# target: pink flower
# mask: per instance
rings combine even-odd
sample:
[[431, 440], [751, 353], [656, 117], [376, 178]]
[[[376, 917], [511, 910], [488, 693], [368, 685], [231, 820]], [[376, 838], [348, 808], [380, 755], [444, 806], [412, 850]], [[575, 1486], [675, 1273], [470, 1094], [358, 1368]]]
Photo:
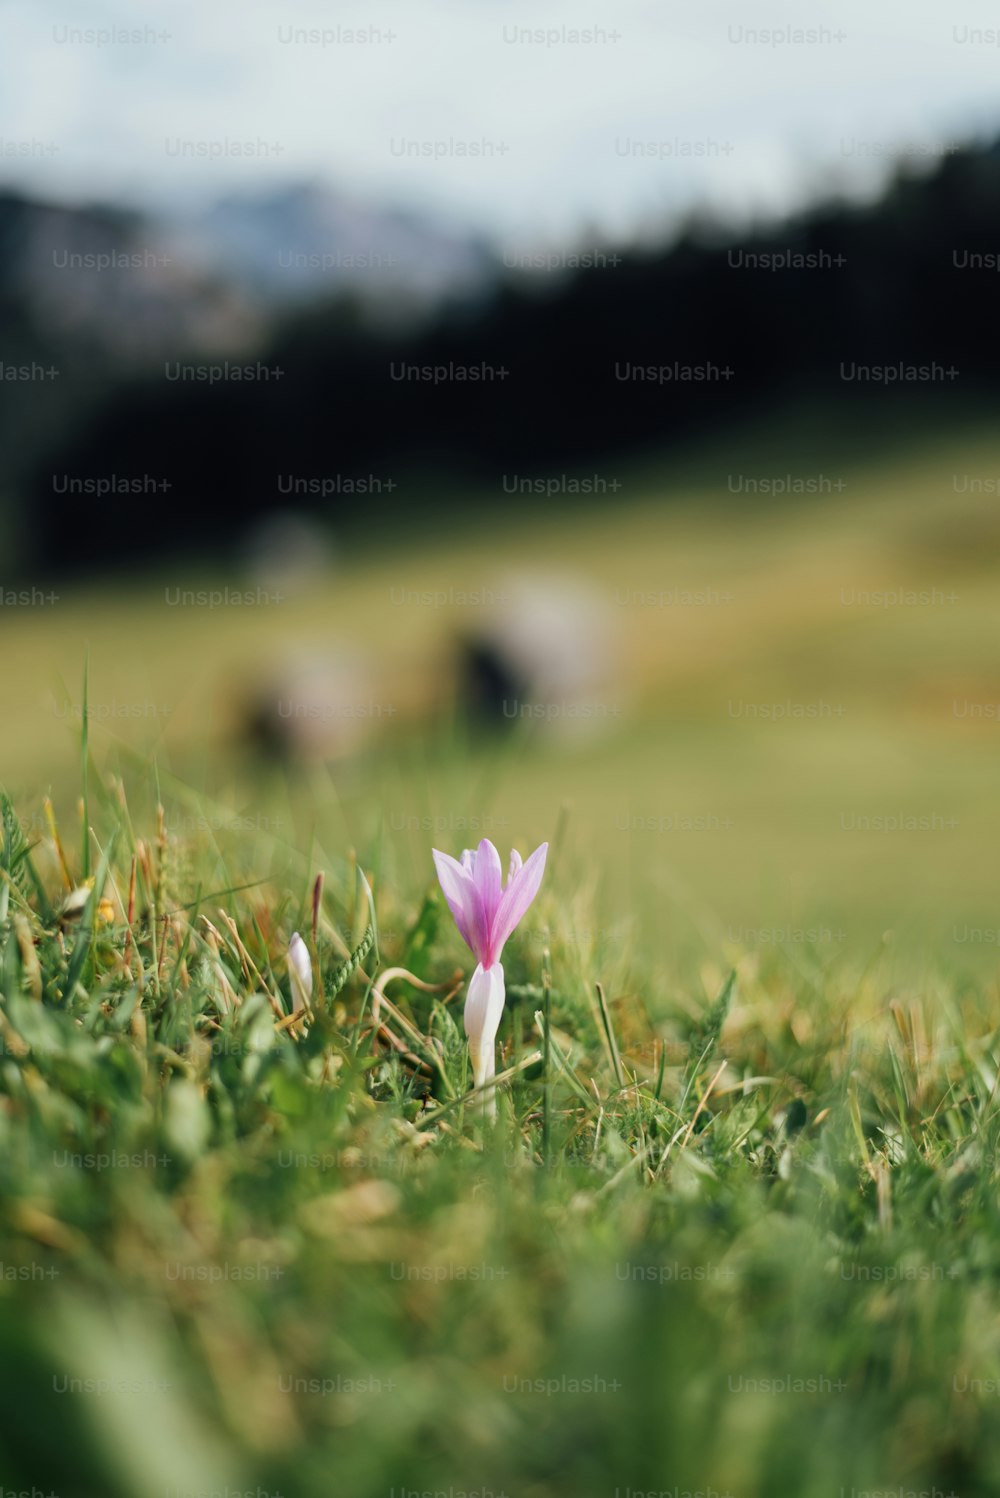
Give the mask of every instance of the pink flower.
[[[448, 855], [432, 849], [439, 881], [460, 933], [479, 962], [469, 984], [464, 1017], [476, 1087], [482, 1087], [495, 1073], [495, 1040], [505, 1001], [504, 974], [500, 958], [505, 943], [526, 913], [538, 891], [543, 876], [548, 844], [544, 843], [523, 863], [517, 851], [512, 851], [507, 882], [504, 888], [499, 854], [489, 839], [483, 839], [476, 851], [465, 850], [460, 862]], [[496, 1117], [495, 1097], [491, 1091], [483, 1096], [489, 1116]]]

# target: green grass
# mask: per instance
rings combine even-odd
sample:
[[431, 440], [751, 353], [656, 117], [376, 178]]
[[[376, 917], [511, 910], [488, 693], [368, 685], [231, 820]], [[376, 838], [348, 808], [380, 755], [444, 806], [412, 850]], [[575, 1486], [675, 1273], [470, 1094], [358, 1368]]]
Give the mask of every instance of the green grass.
[[[505, 529], [384, 537], [275, 609], [165, 609], [164, 586], [243, 585], [247, 579], [174, 575], [68, 590], [55, 606], [6, 610], [1, 776], [11, 790], [0, 872], [0, 1493], [36, 1490], [69, 1498], [226, 1494], [579, 1498], [696, 1493], [748, 1498], [995, 1494], [1000, 1461], [999, 1223], [996, 716], [957, 714], [954, 703], [996, 704], [1000, 446], [987, 428], [826, 456], [767, 433], [630, 475], [613, 509], [520, 512]], [[604, 733], [572, 743], [528, 731], [474, 741], [463, 730], [450, 650], [470, 611], [393, 605], [393, 590], [503, 585], [524, 561], [587, 580], [613, 611], [621, 653], [606, 696], [623, 708]], [[542, 894], [507, 946], [499, 1124], [488, 1130], [470, 1106], [461, 1013], [471, 963], [432, 880], [431, 845], [456, 853], [486, 832], [506, 852], [551, 842]], [[373, 699], [395, 710], [346, 758], [263, 768], [240, 731], [243, 698], [288, 654], [358, 644]], [[844, 492], [774, 501], [727, 492], [726, 472], [843, 474]], [[319, 988], [311, 1021], [291, 1024], [287, 940], [296, 928], [310, 941]], [[726, 606], [631, 608], [613, 600], [678, 587], [732, 594]], [[955, 594], [931, 606], [844, 606], [841, 591], [898, 588]], [[842, 704], [820, 720], [734, 718], [730, 702]], [[854, 817], [941, 817], [932, 828], [860, 828]], [[93, 894], [67, 918], [63, 902], [90, 874]], [[315, 934], [312, 891], [325, 875]]]
[[[360, 856], [286, 840], [170, 832], [175, 791], [160, 787], [165, 816], [129, 810], [158, 796], [153, 773], [136, 771], [127, 788], [89, 771], [90, 830], [62, 821], [62, 859], [35, 806], [7, 807], [0, 875], [0, 1296], [4, 1486], [80, 1497], [247, 1491], [288, 1495], [470, 1493], [550, 1498], [685, 1491], [763, 1498], [883, 1489], [993, 1494], [1000, 1458], [997, 992], [946, 961], [911, 963], [890, 944], [863, 957], [852, 944], [787, 945], [690, 961], [615, 939], [586, 859], [563, 826], [530, 927], [509, 942], [499, 1123], [491, 1130], [469, 1109], [459, 981], [471, 966], [424, 864], [384, 837], [361, 845]], [[292, 1023], [285, 951], [293, 928], [309, 934], [316, 874], [326, 876], [312, 954], [320, 980], [311, 1021]], [[81, 915], [59, 917], [67, 886], [82, 878], [87, 848], [95, 884]], [[524, 849], [551, 827], [516, 826], [507, 839]], [[550, 972], [549, 1031], [540, 1017]]]

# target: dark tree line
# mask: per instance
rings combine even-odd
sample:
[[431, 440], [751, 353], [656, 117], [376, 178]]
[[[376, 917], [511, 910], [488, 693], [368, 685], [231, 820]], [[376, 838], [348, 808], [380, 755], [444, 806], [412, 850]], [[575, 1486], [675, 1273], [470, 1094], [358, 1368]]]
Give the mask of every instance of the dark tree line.
[[[407, 476], [434, 474], [460, 482], [499, 482], [503, 473], [573, 472], [639, 449], [668, 450], [680, 440], [805, 398], [824, 403], [832, 415], [904, 396], [927, 395], [944, 417], [1000, 389], [997, 362], [1000, 232], [1000, 152], [990, 147], [947, 157], [928, 175], [901, 176], [876, 205], [830, 205], [733, 242], [692, 229], [662, 253], [628, 253], [618, 265], [554, 276], [524, 273], [502, 279], [488, 299], [441, 313], [431, 325], [378, 333], [345, 302], [316, 308], [283, 324], [249, 363], [284, 371], [280, 379], [209, 384], [168, 380], [158, 373], [107, 384], [87, 421], [52, 429], [22, 482], [41, 555], [54, 567], [73, 567], [107, 555], [109, 532], [122, 560], [199, 546], [228, 548], [251, 517], [286, 507], [322, 514], [337, 523], [384, 525], [409, 505]], [[52, 492], [51, 473], [167, 475], [172, 487], [164, 496], [112, 494], [95, 503]], [[369, 474], [393, 478], [399, 486], [374, 497], [341, 494], [281, 497], [278, 476], [353, 478]], [[868, 366], [955, 369], [958, 375], [887, 383], [844, 378], [844, 372]], [[505, 379], [393, 379], [404, 367], [507, 370]], [[802, 256], [801, 268], [750, 268], [752, 257]], [[635, 368], [668, 371], [662, 381], [634, 378]], [[72, 374], [86, 400], [87, 370]]]

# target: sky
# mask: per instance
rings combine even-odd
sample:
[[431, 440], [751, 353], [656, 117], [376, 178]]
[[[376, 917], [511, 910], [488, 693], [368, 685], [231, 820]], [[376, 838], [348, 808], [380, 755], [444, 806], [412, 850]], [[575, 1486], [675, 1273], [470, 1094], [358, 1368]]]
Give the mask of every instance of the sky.
[[991, 0], [839, 0], [826, 6], [779, 0], [619, 0], [591, 6], [586, 0], [207, 0], [0, 0], [0, 174], [6, 183], [62, 200], [125, 202], [156, 209], [197, 206], [222, 196], [317, 180], [372, 204], [408, 207], [485, 234], [501, 246], [527, 250], [650, 237], [694, 207], [734, 221], [773, 216], [834, 193], [870, 194], [885, 180], [895, 151], [918, 163], [1000, 130], [1000, 7]]

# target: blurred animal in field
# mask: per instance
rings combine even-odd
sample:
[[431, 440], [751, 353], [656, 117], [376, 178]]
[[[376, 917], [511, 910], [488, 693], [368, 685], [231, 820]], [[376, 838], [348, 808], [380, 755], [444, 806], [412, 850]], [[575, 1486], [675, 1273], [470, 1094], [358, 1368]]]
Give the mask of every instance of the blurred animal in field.
[[546, 737], [563, 742], [580, 741], [612, 726], [621, 713], [620, 665], [615, 623], [607, 602], [586, 580], [568, 574], [523, 573], [506, 578], [493, 595], [482, 619], [460, 634], [457, 655], [457, 702], [477, 729], [490, 732], [530, 726]]

